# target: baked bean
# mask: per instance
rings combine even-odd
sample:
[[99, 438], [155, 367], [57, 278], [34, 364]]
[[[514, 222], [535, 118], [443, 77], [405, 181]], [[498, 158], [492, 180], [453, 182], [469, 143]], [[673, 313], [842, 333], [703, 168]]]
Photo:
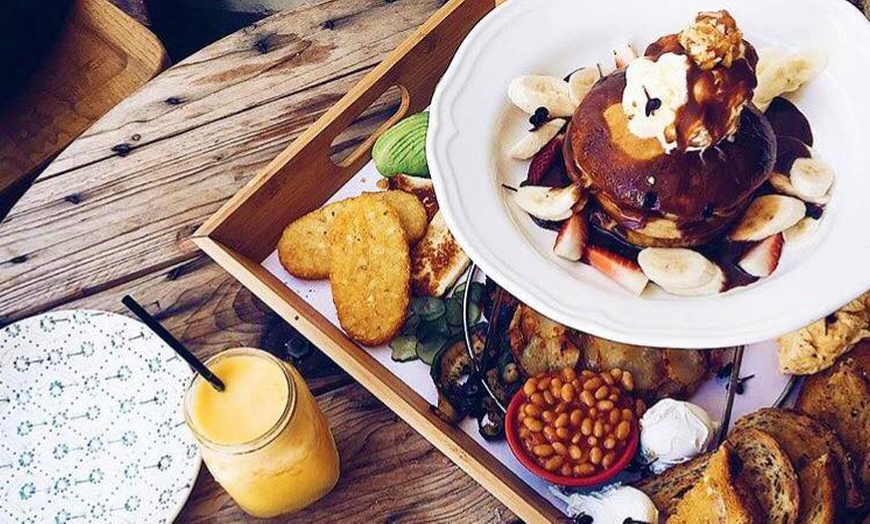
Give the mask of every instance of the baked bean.
[[622, 420], [630, 421], [633, 417], [633, 413], [631, 409], [625, 408], [621, 410], [621, 416]]
[[562, 380], [558, 377], [553, 377], [550, 383], [551, 390], [553, 388], [560, 389], [562, 389], [561, 388], [563, 384]]
[[556, 441], [558, 437], [556, 436], [555, 429], [551, 426], [548, 425], [544, 427], [542, 432], [544, 437], [551, 442]]
[[583, 415], [581, 410], [575, 408], [570, 414], [569, 420], [570, 420], [572, 426], [579, 427], [583, 419]]
[[614, 368], [610, 370], [611, 377], [612, 376], [616, 382], [620, 381], [622, 377], [623, 373], [623, 371], [619, 368]]
[[592, 371], [584, 369], [583, 371], [582, 369], [580, 374], [581, 378], [585, 380], [586, 379], [594, 376], [594, 374]]
[[544, 422], [551, 423], [555, 418], [555, 416], [552, 411], [548, 410], [544, 410], [541, 414], [540, 417]]
[[616, 427], [615, 436], [620, 440], [625, 440], [629, 436], [631, 428], [630, 422], [628, 420], [624, 420]]
[[574, 472], [582, 476], [588, 476], [595, 472], [595, 466], [589, 463], [585, 463], [579, 465], [574, 468]]
[[556, 402], [555, 401], [554, 397], [549, 390], [545, 390], [542, 394], [544, 400], [547, 405], [552, 405]]
[[539, 407], [543, 406], [544, 405], [544, 401], [543, 396], [539, 393], [536, 392], [529, 397], [530, 402]]
[[593, 422], [591, 418], [585, 418], [582, 422], [580, 428], [581, 434], [584, 436], [588, 436], [592, 434], [593, 430]]
[[609, 422], [614, 425], [619, 423], [621, 419], [621, 415], [619, 410], [613, 409], [615, 410], [610, 411], [608, 418]]
[[612, 393], [611, 393], [608, 398], [611, 401], [616, 402], [619, 400], [619, 396], [618, 393], [614, 393], [616, 392]]
[[608, 373], [603, 373], [600, 375], [605, 384], [609, 386], [614, 386], [615, 382], [614, 378]]
[[529, 430], [525, 426], [521, 426], [519, 429], [518, 433], [520, 438], [523, 439], [527, 439], [529, 436]]
[[569, 439], [571, 435], [569, 430], [565, 427], [560, 427], [555, 430], [557, 437], [562, 440], [567, 440]]
[[614, 407], [614, 402], [610, 400], [599, 400], [596, 405], [597, 409], [604, 412], [612, 410]]
[[559, 471], [561, 476], [570, 476], [572, 472], [572, 465], [566, 462], [561, 467]]
[[543, 430], [543, 425], [540, 421], [530, 417], [526, 417], [528, 418], [523, 419], [523, 425], [530, 431], [535, 432], [539, 432]]
[[610, 453], [605, 454], [601, 461], [601, 466], [606, 469], [610, 467], [615, 461], [615, 453], [611, 451]]
[[533, 404], [529, 403], [524, 405], [524, 410], [525, 414], [534, 417], [540, 417], [542, 412], [540, 408]]
[[523, 387], [523, 392], [529, 397], [534, 394], [537, 389], [537, 383], [534, 378], [529, 378], [525, 383]]
[[589, 379], [584, 382], [583, 389], [589, 391], [594, 391], [598, 389], [603, 383], [602, 379], [596, 376]]
[[567, 367], [562, 370], [562, 377], [565, 382], [571, 382], [575, 380], [577, 376], [576, 372], [573, 368]]
[[591, 407], [595, 405], [595, 399], [592, 393], [588, 390], [584, 390], [580, 395], [580, 399], [586, 406]]
[[582, 450], [578, 445], [573, 444], [568, 447], [568, 452], [570, 457], [575, 461], [579, 461], [583, 458], [583, 454]]
[[579, 444], [582, 438], [582, 434], [580, 433], [576, 433], [571, 439], [571, 443], [577, 445], [575, 444]]
[[612, 429], [612, 425], [609, 423], [604, 423], [604, 428], [605, 434], [610, 434]]
[[598, 412], [597, 408], [593, 407], [591, 407], [588, 411], [588, 415], [591, 417], [596, 417], [598, 413]]
[[569, 405], [564, 403], [559, 403], [554, 410], [555, 414], [559, 415], [560, 414], [567, 412]]
[[593, 431], [593, 435], [598, 438], [599, 438], [603, 437], [604, 433], [603, 423], [599, 420], [597, 420], [594, 424]]
[[587, 443], [590, 447], [599, 445], [598, 444], [598, 440], [597, 438], [593, 436], [589, 436], [587, 439]]
[[609, 437], [605, 439], [603, 443], [603, 447], [607, 450], [613, 450], [616, 446], [616, 441], [613, 437]]
[[563, 444], [559, 442], [555, 442], [552, 444], [552, 448], [555, 453], [559, 455], [563, 455], [563, 456], [568, 454], [568, 448]]
[[532, 452], [539, 457], [548, 457], [554, 454], [554, 447], [550, 445], [546, 444], [541, 445], [537, 445], [532, 448]]
[[593, 446], [589, 452], [589, 459], [592, 464], [598, 465], [602, 463], [603, 453], [601, 449], [597, 446]]
[[558, 428], [568, 427], [567, 426], [569, 422], [569, 417], [567, 413], [563, 413], [558, 416], [554, 422], [554, 427]]
[[526, 416], [524, 410], [519, 410], [517, 416], [518, 422], [522, 422], [522, 421]]
[[632, 392], [634, 388], [634, 382], [633, 377], [630, 372], [624, 372], [621, 378], [621, 383], [626, 392]]
[[561, 398], [561, 385], [558, 387], [552, 386], [549, 390], [550, 394], [555, 398], [557, 403], [560, 398]]
[[573, 402], [575, 395], [575, 391], [574, 386], [569, 383], [563, 385], [560, 390], [560, 395], [562, 400], [567, 403]]
[[552, 472], [560, 468], [564, 460], [562, 456], [558, 455], [554, 455], [546, 460], [543, 466], [545, 470]]
[[548, 389], [549, 389], [550, 379], [547, 377], [543, 377], [538, 380], [537, 385], [537, 389], [542, 392]]
[[594, 398], [597, 400], [601, 400], [607, 398], [610, 393], [610, 389], [607, 385], [603, 385], [597, 389], [594, 394]]

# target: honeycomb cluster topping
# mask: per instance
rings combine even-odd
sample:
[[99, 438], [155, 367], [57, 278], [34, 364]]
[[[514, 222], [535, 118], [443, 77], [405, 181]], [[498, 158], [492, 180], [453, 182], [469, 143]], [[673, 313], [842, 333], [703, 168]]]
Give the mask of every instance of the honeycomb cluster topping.
[[736, 60], [742, 58], [745, 50], [742, 33], [738, 28], [734, 19], [726, 10], [711, 12], [702, 12], [698, 14], [693, 24], [678, 34], [679, 42], [695, 63], [703, 70], [709, 70], [720, 64], [727, 68]]

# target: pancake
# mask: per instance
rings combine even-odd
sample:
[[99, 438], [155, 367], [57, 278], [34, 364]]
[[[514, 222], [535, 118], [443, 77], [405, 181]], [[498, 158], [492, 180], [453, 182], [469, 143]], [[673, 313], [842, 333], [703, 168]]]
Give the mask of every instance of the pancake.
[[770, 124], [758, 110], [748, 103], [740, 113], [737, 131], [733, 136], [705, 149], [675, 149], [667, 154], [656, 138], [639, 138], [628, 130], [628, 118], [622, 108], [622, 98], [626, 83], [625, 70], [619, 70], [600, 80], [592, 89], [577, 109], [567, 129], [563, 147], [567, 171], [572, 179], [581, 183], [616, 224], [617, 231], [631, 243], [641, 246], [690, 247], [705, 244], [723, 233], [739, 216], [749, 203], [753, 194], [769, 178], [776, 156], [776, 141]]

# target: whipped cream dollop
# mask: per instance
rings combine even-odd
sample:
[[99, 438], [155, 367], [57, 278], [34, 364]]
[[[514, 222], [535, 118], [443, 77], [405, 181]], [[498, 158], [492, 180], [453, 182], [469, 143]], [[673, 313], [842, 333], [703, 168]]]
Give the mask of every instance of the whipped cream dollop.
[[664, 53], [656, 59], [641, 57], [630, 62], [625, 70], [626, 82], [622, 99], [623, 110], [628, 118], [628, 128], [631, 133], [640, 138], [656, 138], [667, 153], [677, 147], [676, 120], [678, 110], [688, 102], [687, 73], [690, 66], [689, 59], [686, 55], [673, 53]]
[[630, 486], [610, 486], [596, 492], [566, 494], [554, 487], [550, 487], [552, 494], [567, 503], [567, 512], [570, 517], [576, 517], [582, 515], [589, 515], [594, 523], [623, 523], [626, 519], [654, 524], [658, 523], [658, 510], [650, 498], [643, 492]]
[[642, 456], [656, 474], [660, 473], [672, 466], [686, 461], [697, 455], [706, 451], [715, 436], [716, 425], [704, 409], [692, 403], [670, 399], [662, 399], [646, 411], [640, 421], [640, 443]]

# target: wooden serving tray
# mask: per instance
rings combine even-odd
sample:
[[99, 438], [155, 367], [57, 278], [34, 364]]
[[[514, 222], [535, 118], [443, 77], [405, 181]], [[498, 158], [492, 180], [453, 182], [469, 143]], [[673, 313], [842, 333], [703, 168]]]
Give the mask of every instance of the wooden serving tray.
[[[564, 515], [461, 429], [447, 424], [431, 413], [429, 402], [381, 364], [366, 349], [361, 348], [303, 298], [291, 290], [261, 264], [272, 253], [283, 230], [292, 220], [321, 206], [369, 162], [372, 146], [379, 135], [404, 116], [428, 107], [437, 83], [447, 68], [457, 48], [474, 25], [501, 1], [495, 0], [450, 0], [412, 35], [230, 200], [195, 233], [193, 240], [201, 249], [310, 340], [361, 384], [521, 518], [529, 522], [551, 522], [565, 519]], [[330, 159], [329, 148], [334, 139], [391, 87], [397, 87], [402, 95], [397, 112], [345, 159], [337, 164]]]

